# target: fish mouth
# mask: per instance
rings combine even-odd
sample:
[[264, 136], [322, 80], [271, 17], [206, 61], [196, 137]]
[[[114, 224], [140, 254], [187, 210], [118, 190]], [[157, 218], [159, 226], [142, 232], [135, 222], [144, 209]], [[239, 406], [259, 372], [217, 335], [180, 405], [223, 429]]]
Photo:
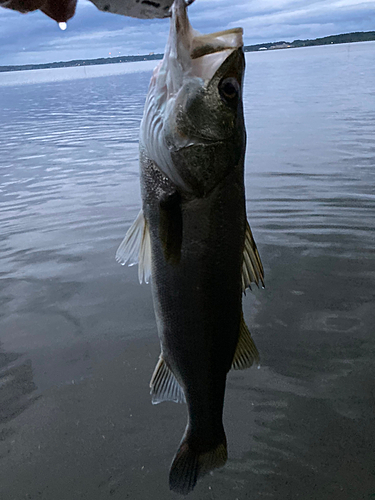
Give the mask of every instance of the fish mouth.
[[234, 28], [209, 34], [202, 34], [192, 28], [187, 15], [187, 7], [189, 3], [184, 0], [175, 0], [171, 9], [171, 24], [169, 38], [169, 42], [167, 47], [172, 57], [174, 56], [179, 63], [182, 70], [185, 75], [199, 77], [206, 81], [211, 79], [217, 70], [230, 55], [234, 51], [243, 47], [243, 28]]
[[196, 76], [209, 81], [214, 75], [218, 69], [231, 54], [243, 46], [243, 32], [242, 28], [235, 28], [233, 29], [214, 33], [207, 35], [203, 35], [197, 36], [192, 39], [192, 45], [190, 53], [192, 68], [192, 73]]
[[226, 50], [234, 50], [240, 48], [243, 44], [242, 38], [243, 36], [243, 28], [234, 28], [228, 30], [216, 32], [209, 34], [195, 36], [192, 40], [192, 43], [190, 55], [192, 59], [196, 59], [200, 57]]

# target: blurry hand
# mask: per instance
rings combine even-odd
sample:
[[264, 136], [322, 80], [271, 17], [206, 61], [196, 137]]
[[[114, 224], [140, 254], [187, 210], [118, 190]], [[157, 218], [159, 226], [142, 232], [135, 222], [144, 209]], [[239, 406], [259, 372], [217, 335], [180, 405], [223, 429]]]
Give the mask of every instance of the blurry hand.
[[[174, 0], [143, 1], [137, 0], [90, 0], [101, 10], [118, 14], [139, 18], [160, 18], [169, 17], [169, 10]], [[58, 22], [65, 22], [74, 16], [77, 0], [0, 0], [0, 6], [15, 10], [24, 13], [40, 10], [53, 19]]]
[[0, 6], [15, 10], [20, 12], [25, 13], [37, 10], [40, 10], [53, 19], [58, 22], [65, 22], [74, 16], [77, 0], [0, 0]]

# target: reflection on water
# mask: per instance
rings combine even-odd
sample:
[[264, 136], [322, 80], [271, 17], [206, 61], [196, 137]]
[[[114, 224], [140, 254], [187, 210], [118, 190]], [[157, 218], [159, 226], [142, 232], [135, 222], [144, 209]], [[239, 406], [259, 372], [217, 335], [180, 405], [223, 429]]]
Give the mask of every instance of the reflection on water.
[[[0, 425], [8, 422], [16, 417], [32, 404], [35, 398], [32, 394], [36, 387], [33, 381], [32, 365], [30, 360], [26, 360], [22, 364], [16, 365], [14, 363], [20, 355], [12, 353], [5, 353], [0, 351]], [[6, 437], [9, 433], [9, 427], [8, 430], [2, 429], [2, 435]]]
[[[149, 287], [137, 285], [137, 269], [118, 266], [114, 260], [115, 250], [140, 208], [137, 135], [150, 74], [134, 63], [100, 68], [101, 77], [91, 79], [80, 67], [60, 73], [20, 73], [0, 82], [1, 129], [0, 142], [0, 335], [0, 496], [6, 498], [38, 498], [60, 500], [68, 498], [148, 498], [152, 490], [158, 499], [172, 498], [167, 489], [167, 471], [185, 423], [185, 407], [167, 404], [151, 407], [147, 387], [159, 350]], [[199, 484], [191, 499], [349, 499], [370, 498], [375, 492], [373, 469], [374, 417], [374, 283], [375, 203], [373, 162], [375, 151], [375, 74], [373, 70], [374, 42], [248, 54], [244, 97], [248, 138], [246, 165], [247, 211], [266, 270], [266, 288], [245, 296], [244, 311], [261, 355], [261, 369], [229, 374], [225, 413], [230, 459], [227, 466]], [[43, 476], [34, 476], [36, 465]]]
[[25, 360], [22, 355], [3, 351], [0, 344], [0, 463], [7, 458], [10, 452], [11, 442], [16, 432], [12, 424], [13, 420], [33, 404], [38, 397], [35, 392], [36, 388], [33, 379], [32, 363], [30, 359]]

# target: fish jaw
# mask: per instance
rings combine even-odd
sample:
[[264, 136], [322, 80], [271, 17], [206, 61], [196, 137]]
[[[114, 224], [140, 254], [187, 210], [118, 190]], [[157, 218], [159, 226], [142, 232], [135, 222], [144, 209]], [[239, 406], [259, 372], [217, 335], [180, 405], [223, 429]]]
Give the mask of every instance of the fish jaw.
[[[181, 190], [192, 193], [194, 189], [184, 177], [184, 173], [178, 171], [172, 156], [175, 152], [198, 144], [222, 141], [222, 134], [212, 134], [208, 138], [201, 135], [200, 129], [186, 132], [178, 125], [178, 117], [184, 112], [183, 107], [186, 94], [193, 96], [205, 93], [220, 69], [235, 52], [242, 53], [243, 39], [243, 32], [241, 28], [236, 28], [211, 34], [204, 35], [193, 29], [187, 15], [187, 8], [184, 0], [176, 0], [171, 9], [171, 19], [169, 36], [163, 59], [155, 69], [150, 84], [140, 131], [140, 143], [148, 158], [154, 161], [161, 171]], [[239, 77], [239, 84], [242, 85], [242, 73]], [[220, 96], [216, 95], [217, 101], [220, 105]]]
[[165, 61], [169, 66], [168, 70], [170, 77], [170, 93], [176, 93], [180, 88], [183, 80], [192, 77], [197, 77], [207, 81], [211, 79], [217, 70], [231, 52], [243, 46], [243, 32], [242, 28], [235, 28], [223, 31], [216, 32], [209, 34], [203, 34], [193, 29], [188, 18], [187, 11], [187, 6], [185, 0], [175, 0], [171, 9], [171, 19], [169, 36], [165, 52]]

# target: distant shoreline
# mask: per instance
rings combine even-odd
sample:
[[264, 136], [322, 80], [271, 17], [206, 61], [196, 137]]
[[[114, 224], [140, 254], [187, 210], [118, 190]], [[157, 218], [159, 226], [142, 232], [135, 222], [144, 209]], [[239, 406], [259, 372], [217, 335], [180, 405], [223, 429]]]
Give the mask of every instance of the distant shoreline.
[[[313, 39], [299, 40], [295, 40], [292, 42], [280, 41], [244, 46], [244, 52], [250, 52], [261, 51], [302, 47], [335, 44], [369, 41], [375, 41], [375, 31], [367, 32], [355, 32]], [[163, 54], [156, 54], [152, 53], [147, 55], [135, 55], [93, 59], [87, 60], [79, 60], [65, 61], [50, 63], [38, 64], [16, 65], [0, 66], [0, 72], [6, 72], [69, 67], [97, 65], [133, 62], [152, 60], [159, 60], [163, 58]]]

